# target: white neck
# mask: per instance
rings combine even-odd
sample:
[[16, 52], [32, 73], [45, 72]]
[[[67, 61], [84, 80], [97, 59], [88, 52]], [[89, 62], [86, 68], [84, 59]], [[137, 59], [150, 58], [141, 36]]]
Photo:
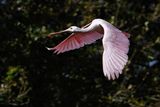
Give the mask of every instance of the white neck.
[[76, 31], [78, 32], [87, 32], [92, 31], [96, 28], [96, 24], [92, 23], [87, 27], [85, 28], [81, 28]]

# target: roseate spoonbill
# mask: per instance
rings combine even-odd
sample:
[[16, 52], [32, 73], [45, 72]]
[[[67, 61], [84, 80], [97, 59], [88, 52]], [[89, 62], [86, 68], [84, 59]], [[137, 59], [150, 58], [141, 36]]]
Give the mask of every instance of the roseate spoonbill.
[[81, 28], [74, 26], [69, 27], [68, 29], [57, 32], [50, 33], [48, 36], [49, 36], [66, 32], [71, 32], [72, 34], [55, 47], [51, 48], [46, 48], [49, 50], [54, 50], [54, 52], [58, 54], [61, 53], [75, 49], [82, 47], [85, 45], [90, 44], [94, 42], [99, 39], [103, 38], [102, 41], [104, 50], [103, 53], [103, 72], [106, 77], [110, 80], [112, 79], [113, 80], [119, 77], [119, 74], [121, 74], [123, 69], [127, 62], [128, 58], [127, 54], [129, 49], [129, 39], [128, 41], [129, 34], [121, 31], [112, 25], [108, 22], [102, 19], [94, 19], [92, 22]]

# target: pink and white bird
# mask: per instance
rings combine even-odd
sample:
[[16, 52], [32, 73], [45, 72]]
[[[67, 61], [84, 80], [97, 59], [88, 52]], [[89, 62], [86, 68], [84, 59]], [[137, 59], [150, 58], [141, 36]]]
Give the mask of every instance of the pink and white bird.
[[129, 34], [121, 31], [108, 22], [102, 19], [94, 19], [92, 22], [81, 28], [74, 26], [69, 27], [68, 29], [57, 32], [50, 33], [48, 36], [49, 36], [66, 32], [71, 32], [72, 34], [55, 47], [51, 48], [46, 48], [49, 50], [54, 50], [54, 52], [58, 54], [61, 53], [79, 48], [84, 46], [85, 45], [90, 44], [94, 42], [99, 39], [103, 38], [102, 41], [104, 50], [103, 53], [103, 72], [106, 77], [110, 80], [112, 79], [113, 80], [119, 77], [119, 76], [122, 72], [122, 71], [128, 60], [128, 55], [127, 55], [129, 48], [129, 39], [128, 41]]

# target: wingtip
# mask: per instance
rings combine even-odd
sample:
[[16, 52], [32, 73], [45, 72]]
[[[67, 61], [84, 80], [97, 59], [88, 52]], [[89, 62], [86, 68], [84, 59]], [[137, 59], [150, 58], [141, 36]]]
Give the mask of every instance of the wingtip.
[[51, 48], [46, 47], [46, 49], [50, 51], [51, 50], [53, 49]]
[[109, 81], [113, 81], [119, 78], [119, 75], [111, 76], [109, 76], [105, 75], [105, 78], [106, 76]]

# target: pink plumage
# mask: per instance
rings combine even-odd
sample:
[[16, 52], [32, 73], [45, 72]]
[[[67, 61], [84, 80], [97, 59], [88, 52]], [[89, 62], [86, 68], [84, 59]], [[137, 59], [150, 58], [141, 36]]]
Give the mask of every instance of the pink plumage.
[[103, 69], [104, 75], [108, 77], [109, 81], [111, 79], [115, 80], [114, 79], [119, 77], [119, 74], [123, 73], [122, 72], [122, 70], [126, 64], [128, 60], [128, 56], [127, 55], [129, 47], [129, 42], [127, 37], [126, 39], [126, 37], [123, 33], [115, 31], [113, 31], [112, 35], [115, 35], [115, 38], [113, 40], [105, 42], [104, 44], [103, 42], [103, 47], [105, 48], [103, 54]]
[[109, 81], [110, 79], [114, 79], [113, 80], [119, 77], [119, 74], [121, 74], [123, 69], [126, 64], [128, 60], [128, 55], [127, 55], [129, 48], [129, 39], [128, 41], [129, 34], [125, 32], [122, 32], [118, 29], [106, 21], [105, 21], [101, 19], [95, 19], [89, 24], [81, 28], [79, 28], [75, 26], [73, 26], [63, 31], [57, 32], [51, 34], [56, 34], [64, 32], [72, 32], [72, 33], [69, 37], [64, 40], [59, 44], [56, 46], [52, 48], [48, 48], [48, 50], [54, 50], [57, 54], [72, 50], [77, 49], [84, 46], [85, 45], [90, 44], [103, 37], [102, 41], [104, 50], [103, 55], [103, 71], [105, 76], [108, 77]]
[[85, 45], [90, 44], [94, 42], [98, 39], [102, 38], [102, 34], [99, 33], [95, 31], [90, 31], [92, 32], [78, 33], [74, 33], [69, 36], [69, 37], [64, 40], [59, 44], [56, 46], [52, 48], [49, 49], [51, 50], [55, 50], [54, 52], [58, 54], [61, 53], [72, 50], [77, 49], [84, 46]]

